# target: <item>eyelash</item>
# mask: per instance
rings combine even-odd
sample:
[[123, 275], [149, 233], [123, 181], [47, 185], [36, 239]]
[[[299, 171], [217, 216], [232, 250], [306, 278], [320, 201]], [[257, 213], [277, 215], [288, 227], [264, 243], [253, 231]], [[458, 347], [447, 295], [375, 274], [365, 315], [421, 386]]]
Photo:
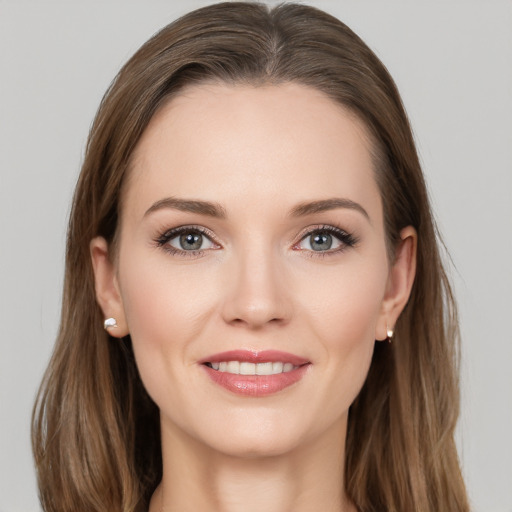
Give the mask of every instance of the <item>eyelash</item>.
[[316, 226], [310, 226], [300, 237], [299, 241], [293, 247], [297, 247], [302, 241], [311, 236], [318, 233], [328, 233], [338, 239], [341, 244], [340, 248], [325, 250], [327, 251], [318, 251], [303, 249], [296, 249], [302, 251], [309, 257], [315, 258], [318, 257], [327, 257], [341, 253], [350, 248], [356, 246], [359, 240], [355, 236], [340, 228], [330, 225], [320, 225]]
[[208, 238], [213, 244], [220, 245], [215, 240], [214, 234], [202, 226], [192, 225], [188, 225], [171, 229], [159, 236], [155, 241], [157, 246], [161, 248], [172, 255], [177, 255], [187, 257], [196, 257], [204, 255], [205, 250], [193, 250], [187, 251], [178, 249], [170, 245], [168, 242], [180, 235], [186, 233], [198, 233]]
[[[326, 257], [343, 252], [347, 249], [353, 247], [358, 244], [358, 239], [353, 235], [340, 228], [330, 225], [319, 225], [309, 227], [300, 237], [299, 241], [292, 246], [296, 249], [306, 253], [308, 257]], [[156, 245], [172, 255], [178, 255], [184, 257], [196, 257], [203, 256], [208, 249], [202, 249], [186, 251], [175, 248], [168, 243], [171, 240], [184, 233], [198, 233], [208, 238], [214, 245], [221, 246], [215, 240], [213, 233], [202, 226], [192, 225], [188, 225], [171, 229], [158, 236], [155, 240]], [[316, 233], [327, 233], [333, 235], [341, 242], [341, 247], [332, 250], [318, 251], [303, 249], [298, 249], [297, 246], [308, 237]]]

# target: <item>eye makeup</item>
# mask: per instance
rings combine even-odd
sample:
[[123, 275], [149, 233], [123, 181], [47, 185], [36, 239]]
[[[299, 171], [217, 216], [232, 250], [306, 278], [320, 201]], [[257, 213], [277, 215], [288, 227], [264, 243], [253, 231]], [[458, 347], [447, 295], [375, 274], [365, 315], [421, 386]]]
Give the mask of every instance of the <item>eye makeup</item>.
[[[206, 251], [213, 250], [217, 250], [221, 248], [220, 244], [214, 241], [215, 237], [213, 233], [205, 227], [197, 225], [186, 225], [170, 229], [161, 234], [155, 241], [157, 247], [161, 248], [169, 254], [184, 257], [200, 257], [205, 255]], [[176, 240], [176, 244], [171, 243]], [[181, 248], [177, 246], [181, 244]], [[203, 247], [205, 245], [208, 247]]]
[[[168, 230], [157, 236], [154, 241], [155, 245], [172, 255], [182, 257], [204, 257], [208, 251], [221, 249], [222, 245], [217, 241], [213, 232], [203, 226], [197, 225], [183, 225]], [[324, 257], [338, 254], [357, 245], [359, 239], [345, 230], [329, 224], [307, 226], [298, 236], [299, 240], [291, 246], [292, 250], [302, 252], [309, 257]]]
[[[323, 257], [340, 253], [357, 245], [359, 239], [345, 230], [335, 226], [327, 224], [308, 226], [300, 236], [300, 241], [292, 246], [293, 250], [303, 251], [311, 257]], [[310, 247], [302, 247], [304, 242]]]

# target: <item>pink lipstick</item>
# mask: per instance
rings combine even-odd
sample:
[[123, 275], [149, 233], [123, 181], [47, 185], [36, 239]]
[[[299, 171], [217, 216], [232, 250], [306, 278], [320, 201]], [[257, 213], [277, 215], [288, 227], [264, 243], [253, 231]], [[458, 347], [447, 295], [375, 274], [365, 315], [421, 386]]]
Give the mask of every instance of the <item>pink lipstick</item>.
[[236, 394], [252, 396], [264, 396], [276, 393], [288, 387], [302, 379], [311, 363], [307, 360], [293, 354], [272, 350], [257, 352], [245, 350], [236, 350], [214, 354], [200, 361], [199, 362], [207, 374], [215, 383]]

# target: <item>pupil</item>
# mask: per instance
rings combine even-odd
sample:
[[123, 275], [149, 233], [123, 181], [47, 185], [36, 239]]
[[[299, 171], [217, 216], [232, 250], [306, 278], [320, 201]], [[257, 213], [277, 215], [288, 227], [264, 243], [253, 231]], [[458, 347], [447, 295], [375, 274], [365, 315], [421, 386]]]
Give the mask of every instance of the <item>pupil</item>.
[[332, 244], [332, 235], [325, 233], [322, 233], [311, 236], [311, 248], [316, 251], [327, 250], [331, 248]]
[[183, 249], [188, 250], [196, 250], [200, 248], [202, 244], [202, 235], [197, 233], [188, 233], [180, 236], [180, 244]]

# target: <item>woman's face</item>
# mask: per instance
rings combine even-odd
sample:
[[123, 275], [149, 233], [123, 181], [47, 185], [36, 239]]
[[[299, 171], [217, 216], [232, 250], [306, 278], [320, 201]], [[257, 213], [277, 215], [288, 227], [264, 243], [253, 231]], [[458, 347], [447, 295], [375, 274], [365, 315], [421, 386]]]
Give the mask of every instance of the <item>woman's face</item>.
[[294, 84], [258, 87], [205, 84], [186, 89], [156, 113], [135, 150], [123, 202], [118, 253], [113, 274], [114, 287], [120, 298], [102, 309], [119, 320], [118, 336], [129, 331], [143, 384], [160, 409], [163, 434], [228, 453], [249, 456], [284, 453], [327, 434], [338, 437], [345, 426], [349, 407], [360, 390], [368, 372], [375, 340], [386, 337], [386, 323], [392, 326], [398, 314], [393, 271], [387, 260], [381, 198], [374, 177], [369, 140], [362, 124], [355, 117], [316, 90]]

